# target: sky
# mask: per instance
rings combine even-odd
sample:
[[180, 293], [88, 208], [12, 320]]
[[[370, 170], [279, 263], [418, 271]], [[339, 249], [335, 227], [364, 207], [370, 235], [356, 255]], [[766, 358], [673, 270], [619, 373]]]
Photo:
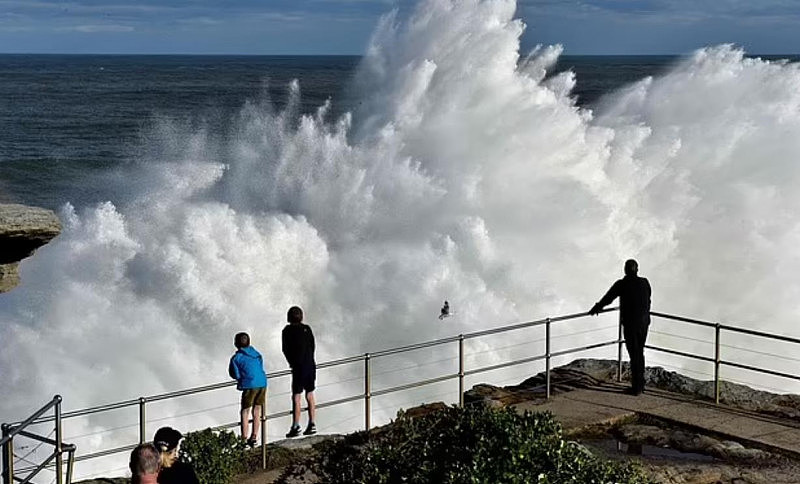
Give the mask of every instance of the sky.
[[[362, 54], [379, 17], [397, 7], [402, 16], [410, 11], [417, 0], [5, 0], [0, 0], [0, 53], [200, 54], [299, 55]], [[538, 44], [563, 44], [566, 54], [683, 54], [708, 45], [732, 43], [753, 54], [800, 54], [800, 36], [796, 33], [800, 20], [800, 0], [517, 0], [518, 15], [527, 25], [522, 47], [527, 50]]]

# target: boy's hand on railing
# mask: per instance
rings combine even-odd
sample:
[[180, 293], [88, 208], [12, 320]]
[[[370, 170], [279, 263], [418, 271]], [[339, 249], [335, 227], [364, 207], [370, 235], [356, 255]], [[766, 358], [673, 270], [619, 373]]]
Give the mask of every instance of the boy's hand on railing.
[[595, 315], [599, 314], [602, 310], [603, 308], [599, 304], [595, 304], [588, 312], [589, 315]]

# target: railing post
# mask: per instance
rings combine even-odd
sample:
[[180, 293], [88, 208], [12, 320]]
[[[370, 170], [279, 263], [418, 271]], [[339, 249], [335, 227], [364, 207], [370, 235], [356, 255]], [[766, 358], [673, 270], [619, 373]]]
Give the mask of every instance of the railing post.
[[67, 466], [67, 473], [66, 484], [72, 484], [72, 479], [74, 467], [74, 458], [75, 448], [74, 443], [68, 450], [69, 456]]
[[261, 443], [262, 465], [262, 470], [266, 470], [267, 466], [267, 427], [268, 399], [268, 395], [265, 388], [265, 400], [260, 417], [261, 421]]
[[545, 352], [546, 362], [545, 376], [546, 378], [546, 399], [549, 399], [551, 395], [551, 381], [550, 376], [551, 354], [551, 347], [550, 343], [551, 337], [551, 321], [549, 317], [545, 319], [546, 333], [546, 354]]
[[464, 406], [464, 335], [460, 333], [458, 342], [459, 344], [459, 370], [458, 374], [459, 382], [459, 406], [462, 407]]
[[371, 411], [370, 406], [371, 395], [370, 384], [371, 375], [370, 370], [370, 354], [366, 353], [364, 357], [365, 364], [364, 385], [365, 411], [365, 430], [369, 431], [371, 426], [370, 423], [370, 415]]
[[720, 378], [721, 346], [720, 341], [721, 327], [720, 323], [715, 323], [715, 351], [714, 374], [715, 403], [717, 406], [720, 402]]
[[139, 443], [142, 444], [146, 442], [146, 413], [145, 409], [146, 399], [145, 397], [140, 397], [139, 400]]
[[[2, 450], [3, 456], [2, 455], [3, 467], [3, 484], [14, 484], [14, 467], [13, 440], [13, 436], [4, 445]], [[4, 423], [2, 426], [2, 432], [3, 438], [6, 438], [11, 432], [10, 426]]]
[[62, 398], [59, 394], [54, 397], [55, 403], [55, 423], [56, 445], [55, 454], [56, 452], [56, 461], [55, 465], [56, 481], [57, 484], [63, 484], [63, 473], [62, 450], [63, 439], [62, 432], [61, 406]]
[[623, 328], [621, 322], [618, 327], [618, 350], [617, 373], [617, 381], [618, 383], [622, 381], [622, 359], [623, 337]]

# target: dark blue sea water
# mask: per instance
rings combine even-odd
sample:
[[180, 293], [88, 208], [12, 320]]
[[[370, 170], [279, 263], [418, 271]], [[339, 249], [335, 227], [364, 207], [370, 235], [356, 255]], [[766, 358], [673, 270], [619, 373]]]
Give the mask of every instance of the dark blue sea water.
[[[108, 172], [136, 159], [147, 149], [147, 128], [159, 117], [201, 125], [212, 133], [224, 135], [229, 121], [248, 99], [261, 99], [266, 91], [278, 109], [286, 103], [289, 83], [295, 78], [300, 82], [303, 112], [313, 112], [328, 99], [332, 99], [332, 115], [336, 116], [349, 109], [355, 98], [348, 94], [348, 86], [361, 59], [351, 56], [126, 56], [82, 55], [0, 55], [0, 202], [26, 203], [56, 209], [68, 201], [77, 206], [114, 199], [115, 193], [102, 179]], [[604, 94], [649, 75], [657, 74], [667, 68], [676, 58], [663, 56], [578, 57], [565, 56], [560, 59], [557, 70], [571, 69], [577, 74], [576, 103], [589, 106]]]

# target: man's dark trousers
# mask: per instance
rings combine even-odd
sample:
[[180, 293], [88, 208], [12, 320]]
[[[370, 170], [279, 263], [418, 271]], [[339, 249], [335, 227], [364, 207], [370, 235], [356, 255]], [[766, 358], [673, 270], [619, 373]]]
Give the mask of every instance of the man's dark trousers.
[[640, 392], [644, 390], [645, 384], [644, 371], [645, 367], [644, 352], [644, 348], [649, 326], [645, 324], [635, 325], [623, 326], [623, 333], [627, 351], [629, 355], [631, 371], [631, 384], [634, 392]]

